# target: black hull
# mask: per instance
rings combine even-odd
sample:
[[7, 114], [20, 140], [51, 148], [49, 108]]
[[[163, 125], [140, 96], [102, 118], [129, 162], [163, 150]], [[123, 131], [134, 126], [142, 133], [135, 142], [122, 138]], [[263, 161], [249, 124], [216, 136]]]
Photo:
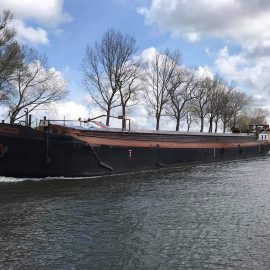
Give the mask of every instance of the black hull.
[[7, 152], [0, 157], [0, 175], [14, 177], [34, 177], [63, 176], [67, 177], [84, 176], [93, 176], [138, 171], [142, 170], [157, 169], [161, 167], [165, 167], [202, 162], [209, 162], [252, 157], [264, 155], [269, 152], [269, 144], [242, 147], [220, 148], [209, 149], [201, 148], [180, 148], [176, 149], [172, 148], [144, 147], [131, 147], [109, 146], [104, 145], [96, 146], [91, 146], [68, 136], [52, 134], [47, 135], [44, 132], [43, 136], [32, 137], [0, 136], [0, 145], [7, 145]]

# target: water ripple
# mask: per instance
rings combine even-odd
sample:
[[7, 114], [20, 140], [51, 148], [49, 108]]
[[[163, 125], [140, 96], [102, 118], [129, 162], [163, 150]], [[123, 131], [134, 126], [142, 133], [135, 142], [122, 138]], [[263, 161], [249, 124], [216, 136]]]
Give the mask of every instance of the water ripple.
[[94, 178], [72, 179], [59, 178], [40, 180], [0, 178], [0, 269], [210, 269], [270, 269], [270, 258], [269, 254], [270, 242], [270, 204], [269, 157], [251, 160], [209, 164], [162, 170], [149, 173]]

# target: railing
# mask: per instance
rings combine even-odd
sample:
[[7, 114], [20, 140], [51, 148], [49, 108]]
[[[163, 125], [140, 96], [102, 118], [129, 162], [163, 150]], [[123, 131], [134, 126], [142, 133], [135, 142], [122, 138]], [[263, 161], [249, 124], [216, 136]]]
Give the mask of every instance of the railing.
[[[96, 120], [103, 117], [107, 117], [107, 115], [101, 115], [99, 116], [92, 118], [88, 118], [87, 120], [83, 120], [80, 118], [76, 120], [71, 120], [61, 119], [63, 120], [55, 119], [47, 119], [45, 116], [43, 120], [40, 120], [40, 125], [43, 126], [47, 126], [51, 123], [53, 122], [56, 123], [62, 123], [64, 127], [68, 123], [78, 123], [79, 121], [79, 125], [81, 128], [83, 124], [93, 123], [102, 127], [103, 128], [109, 128], [100, 122], [94, 121]], [[130, 133], [131, 125], [130, 119], [122, 116], [110, 116], [110, 118], [118, 119], [126, 122], [127, 120], [128, 122], [128, 133]], [[122, 133], [124, 133], [125, 129], [123, 123], [122, 126]]]

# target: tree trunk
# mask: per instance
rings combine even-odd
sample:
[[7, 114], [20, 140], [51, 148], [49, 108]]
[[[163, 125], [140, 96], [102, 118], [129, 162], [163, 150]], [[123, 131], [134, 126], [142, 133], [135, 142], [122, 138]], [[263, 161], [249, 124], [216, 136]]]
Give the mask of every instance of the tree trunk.
[[126, 128], [126, 119], [125, 121], [126, 113], [125, 106], [122, 106], [122, 118], [123, 116], [122, 123], [122, 129], [125, 130]]
[[10, 124], [14, 124], [15, 122], [15, 117], [11, 116], [10, 119]]
[[226, 129], [226, 122], [223, 122], [223, 133], [225, 133]]
[[110, 109], [107, 110], [106, 122], [106, 126], [109, 126], [110, 120]]
[[11, 115], [10, 116], [10, 123], [13, 124], [15, 123], [17, 115], [18, 115], [18, 112], [16, 111], [10, 112]]
[[236, 115], [234, 115], [233, 118], [233, 127], [235, 127], [236, 123]]
[[218, 125], [218, 118], [215, 122], [215, 133], [217, 133]]
[[201, 117], [201, 125], [200, 132], [203, 132], [204, 128], [204, 119], [205, 118]]
[[209, 131], [207, 132], [212, 133], [213, 131], [213, 117], [210, 117], [209, 122]]
[[158, 113], [156, 116], [156, 130], [159, 130], [160, 122], [160, 116]]
[[179, 131], [180, 125], [180, 116], [178, 113], [176, 120], [176, 129], [174, 130]]

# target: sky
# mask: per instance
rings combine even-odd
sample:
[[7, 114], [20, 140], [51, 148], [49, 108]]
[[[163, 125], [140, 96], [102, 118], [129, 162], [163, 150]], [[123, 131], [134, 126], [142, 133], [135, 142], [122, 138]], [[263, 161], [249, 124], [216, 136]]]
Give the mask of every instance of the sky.
[[[112, 28], [131, 35], [135, 38], [138, 49], [138, 56], [147, 53], [151, 49], [162, 50], [168, 48], [181, 50], [182, 56], [182, 61], [185, 66], [196, 67], [203, 72], [221, 75], [245, 92], [253, 97], [255, 106], [270, 109], [270, 0], [264, 0], [166, 0], [41, 0], [0, 0], [0, 11], [7, 9], [12, 11], [15, 18], [13, 22], [19, 40], [23, 43], [37, 48], [40, 53], [48, 57], [49, 65], [59, 71], [69, 83], [69, 89], [70, 93], [66, 100], [54, 107], [55, 115], [59, 117], [74, 118], [95, 116], [100, 112], [94, 107], [89, 105], [89, 99], [86, 92], [82, 88], [80, 66], [87, 45], [92, 45], [101, 39], [106, 30]], [[142, 128], [149, 125], [149, 121], [154, 122], [146, 117], [144, 112], [142, 108], [135, 113], [136, 125]], [[166, 128], [175, 126], [167, 123]]]

